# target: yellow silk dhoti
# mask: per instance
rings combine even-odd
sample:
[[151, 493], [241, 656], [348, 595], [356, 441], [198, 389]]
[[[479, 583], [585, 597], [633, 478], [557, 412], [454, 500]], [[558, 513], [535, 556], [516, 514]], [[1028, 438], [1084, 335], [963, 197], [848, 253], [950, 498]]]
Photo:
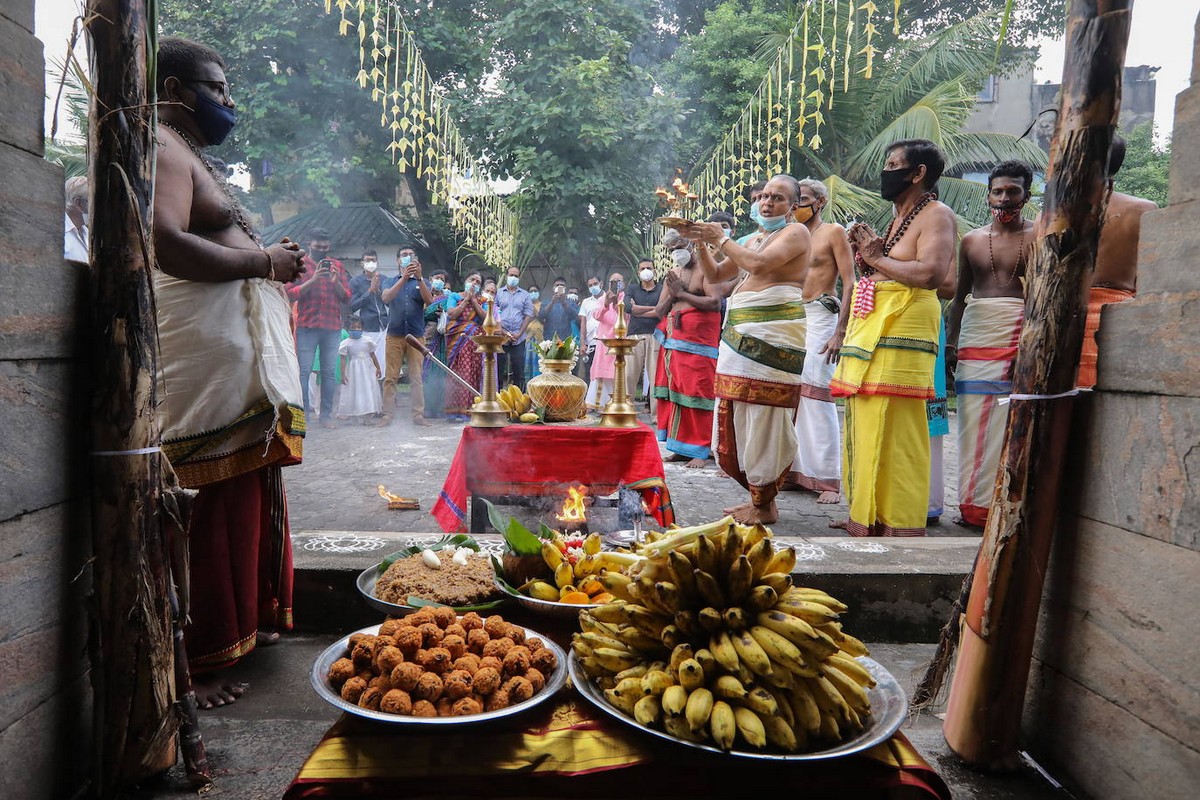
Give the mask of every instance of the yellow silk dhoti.
[[846, 398], [846, 429], [843, 456], [844, 484], [850, 508], [849, 533], [856, 536], [924, 536], [929, 497], [930, 447], [926, 400], [934, 398], [933, 376], [938, 348], [940, 307], [934, 291], [906, 286], [891, 280], [876, 283], [875, 308], [865, 317], [851, 317], [831, 388], [833, 395]]

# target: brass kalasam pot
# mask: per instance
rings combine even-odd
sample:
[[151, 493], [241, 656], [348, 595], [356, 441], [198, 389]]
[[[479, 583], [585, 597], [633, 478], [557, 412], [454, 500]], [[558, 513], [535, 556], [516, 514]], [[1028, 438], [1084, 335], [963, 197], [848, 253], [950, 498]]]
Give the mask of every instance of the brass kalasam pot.
[[539, 358], [541, 374], [531, 379], [527, 385], [527, 393], [531, 399], [534, 408], [538, 410], [545, 409], [544, 420], [549, 421], [574, 421], [582, 415], [587, 387], [587, 383], [571, 373], [571, 360], [564, 360]]

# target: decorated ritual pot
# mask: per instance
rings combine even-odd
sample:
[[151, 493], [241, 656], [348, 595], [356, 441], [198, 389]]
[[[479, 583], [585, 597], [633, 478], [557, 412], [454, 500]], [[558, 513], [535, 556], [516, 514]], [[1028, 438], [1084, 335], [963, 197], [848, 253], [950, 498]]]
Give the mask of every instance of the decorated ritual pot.
[[541, 373], [528, 381], [527, 392], [532, 401], [533, 407], [538, 410], [545, 409], [544, 417], [546, 421], [572, 421], [577, 419], [583, 414], [587, 383], [580, 378], [571, 373], [572, 360], [564, 360], [539, 358]]

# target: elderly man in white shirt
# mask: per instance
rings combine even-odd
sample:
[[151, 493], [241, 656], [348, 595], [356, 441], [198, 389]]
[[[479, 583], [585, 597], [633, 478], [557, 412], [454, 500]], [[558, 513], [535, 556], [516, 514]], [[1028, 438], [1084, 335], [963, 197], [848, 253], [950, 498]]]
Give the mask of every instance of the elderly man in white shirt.
[[88, 198], [88, 182], [86, 177], [79, 176], [68, 179], [65, 184], [64, 258], [71, 261], [79, 262], [85, 265], [89, 263]]

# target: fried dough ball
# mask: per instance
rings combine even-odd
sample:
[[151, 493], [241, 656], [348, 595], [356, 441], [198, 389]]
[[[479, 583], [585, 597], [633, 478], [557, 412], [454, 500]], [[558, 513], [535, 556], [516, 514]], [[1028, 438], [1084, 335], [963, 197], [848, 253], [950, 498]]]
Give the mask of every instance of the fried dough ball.
[[490, 638], [486, 632], [480, 628], [468, 630], [466, 641], [469, 651], [476, 654], [482, 654], [485, 647], [489, 642]]
[[442, 638], [441, 646], [449, 651], [453, 659], [457, 659], [467, 653], [467, 646], [463, 637], [456, 635], [447, 635]]
[[483, 623], [483, 629], [488, 633], [490, 638], [500, 638], [506, 635], [508, 623], [499, 615], [494, 615], [486, 618]]
[[457, 614], [453, 609], [447, 606], [439, 606], [432, 609], [433, 618], [435, 623], [442, 629], [457, 622]]
[[396, 640], [396, 647], [402, 651], [406, 657], [411, 658], [422, 647], [423, 639], [423, 635], [415, 628], [409, 627], [405, 627], [398, 630], [393, 638]]
[[390, 675], [382, 675], [372, 678], [368, 683], [368, 688], [376, 688], [385, 693], [393, 688], [390, 679]]
[[376, 651], [388, 646], [394, 647], [396, 645], [396, 641], [394, 637], [389, 635], [387, 636], [381, 635], [376, 637]]
[[477, 671], [480, 665], [480, 657], [472, 653], [468, 653], [456, 659], [452, 665], [452, 670], [462, 670], [472, 675]]
[[457, 622], [449, 625], [444, 629], [444, 635], [447, 636], [456, 635], [461, 637], [465, 640], [467, 635], [467, 631], [462, 625]]
[[351, 703], [356, 703], [367, 688], [367, 681], [360, 677], [356, 676], [346, 680], [341, 689], [340, 694], [341, 698]]
[[509, 695], [507, 691], [503, 689], [498, 689], [488, 696], [484, 707], [486, 711], [496, 711], [506, 708], [511, 704]]
[[363, 642], [374, 642], [376, 637], [372, 634], [356, 633], [349, 636], [347, 648], [348, 652], [352, 652], [355, 646]]
[[360, 669], [368, 669], [372, 664], [374, 659], [375, 649], [375, 637], [371, 637], [370, 641], [362, 640], [355, 645], [351, 654], [351, 658], [356, 666]]
[[328, 677], [331, 684], [336, 688], [340, 688], [346, 681], [355, 676], [357, 671], [351, 659], [347, 658], [341, 658], [334, 662], [330, 667]]
[[530, 651], [532, 653], [539, 649], [543, 649], [545, 646], [543, 640], [537, 637], [531, 637], [526, 639], [524, 644]]
[[431, 608], [423, 608], [405, 617], [411, 627], [418, 627], [423, 624], [429, 623], [433, 623], [435, 619]]
[[360, 669], [356, 676], [362, 678], [365, 682], [370, 683], [368, 682], [377, 676], [369, 669]]
[[427, 700], [418, 700], [413, 703], [411, 711], [412, 716], [419, 717], [430, 718], [438, 716], [436, 708], [433, 703]]
[[482, 704], [473, 697], [467, 696], [454, 701], [450, 711], [451, 716], [467, 716], [482, 713], [483, 709]]
[[393, 670], [390, 677], [393, 688], [409, 692], [413, 690], [417, 683], [420, 677], [424, 672], [420, 665], [414, 662], [405, 662], [397, 665]]
[[450, 698], [442, 695], [435, 703], [435, 709], [438, 717], [447, 717], [451, 716], [451, 710], [453, 702]]
[[493, 656], [502, 659], [513, 646], [515, 646], [513, 640], [507, 637], [501, 637], [503, 638], [493, 639], [484, 646], [483, 653], [484, 656]]
[[400, 628], [404, 626], [400, 619], [390, 618], [380, 625], [379, 636], [395, 636], [395, 634]]
[[440, 675], [448, 671], [454, 659], [452, 658], [450, 653], [447, 649], [440, 647], [435, 647], [425, 651], [425, 659], [417, 662], [426, 670]]
[[384, 692], [377, 688], [372, 687], [368, 687], [360, 696], [357, 703], [358, 706], [371, 710], [379, 710]]
[[530, 666], [535, 669], [539, 670], [543, 675], [548, 675], [556, 669], [558, 664], [556, 654], [547, 648], [542, 648], [532, 652], [530, 659]]
[[507, 691], [512, 703], [518, 703], [529, 699], [533, 696], [534, 692], [532, 684], [527, 678], [518, 676], [511, 678], [501, 689]]
[[530, 667], [530, 653], [526, 647], [519, 645], [510, 648], [503, 658], [503, 668], [506, 675], [523, 675]]
[[525, 672], [524, 677], [532, 685], [534, 694], [540, 693], [545, 686], [545, 678], [542, 672], [534, 668], [531, 668]]
[[397, 689], [392, 689], [384, 694], [380, 704], [380, 710], [389, 713], [404, 715], [408, 715], [412, 712], [413, 704], [412, 698], [407, 692]]
[[484, 624], [483, 620], [477, 612], [468, 612], [461, 617], [458, 622], [468, 634], [472, 630], [483, 628]]
[[474, 691], [484, 696], [488, 696], [495, 692], [500, 686], [501, 680], [500, 671], [491, 667], [480, 667], [476, 672], [473, 677], [473, 685]]
[[526, 637], [525, 630], [519, 626], [512, 624], [508, 624], [504, 634], [508, 638], [512, 639], [515, 644], [520, 645], [524, 643]]
[[390, 675], [395, 666], [405, 661], [404, 653], [398, 648], [393, 646], [386, 646], [377, 652], [375, 657], [374, 664], [381, 674]]
[[488, 656], [480, 659], [479, 668], [488, 667], [494, 669], [497, 673], [501, 673], [503, 668], [502, 660], [494, 656]]
[[421, 675], [411, 693], [413, 698], [426, 700], [435, 701], [442, 695], [444, 686], [440, 676], [430, 672], [426, 672]]
[[473, 679], [471, 674], [461, 670], [458, 670], [447, 673], [443, 679], [445, 695], [452, 700], [457, 700], [472, 693], [473, 687]]
[[420, 625], [417, 630], [422, 634], [423, 640], [422, 646], [426, 648], [436, 647], [440, 645], [444, 635], [442, 629], [435, 623], [430, 622]]

